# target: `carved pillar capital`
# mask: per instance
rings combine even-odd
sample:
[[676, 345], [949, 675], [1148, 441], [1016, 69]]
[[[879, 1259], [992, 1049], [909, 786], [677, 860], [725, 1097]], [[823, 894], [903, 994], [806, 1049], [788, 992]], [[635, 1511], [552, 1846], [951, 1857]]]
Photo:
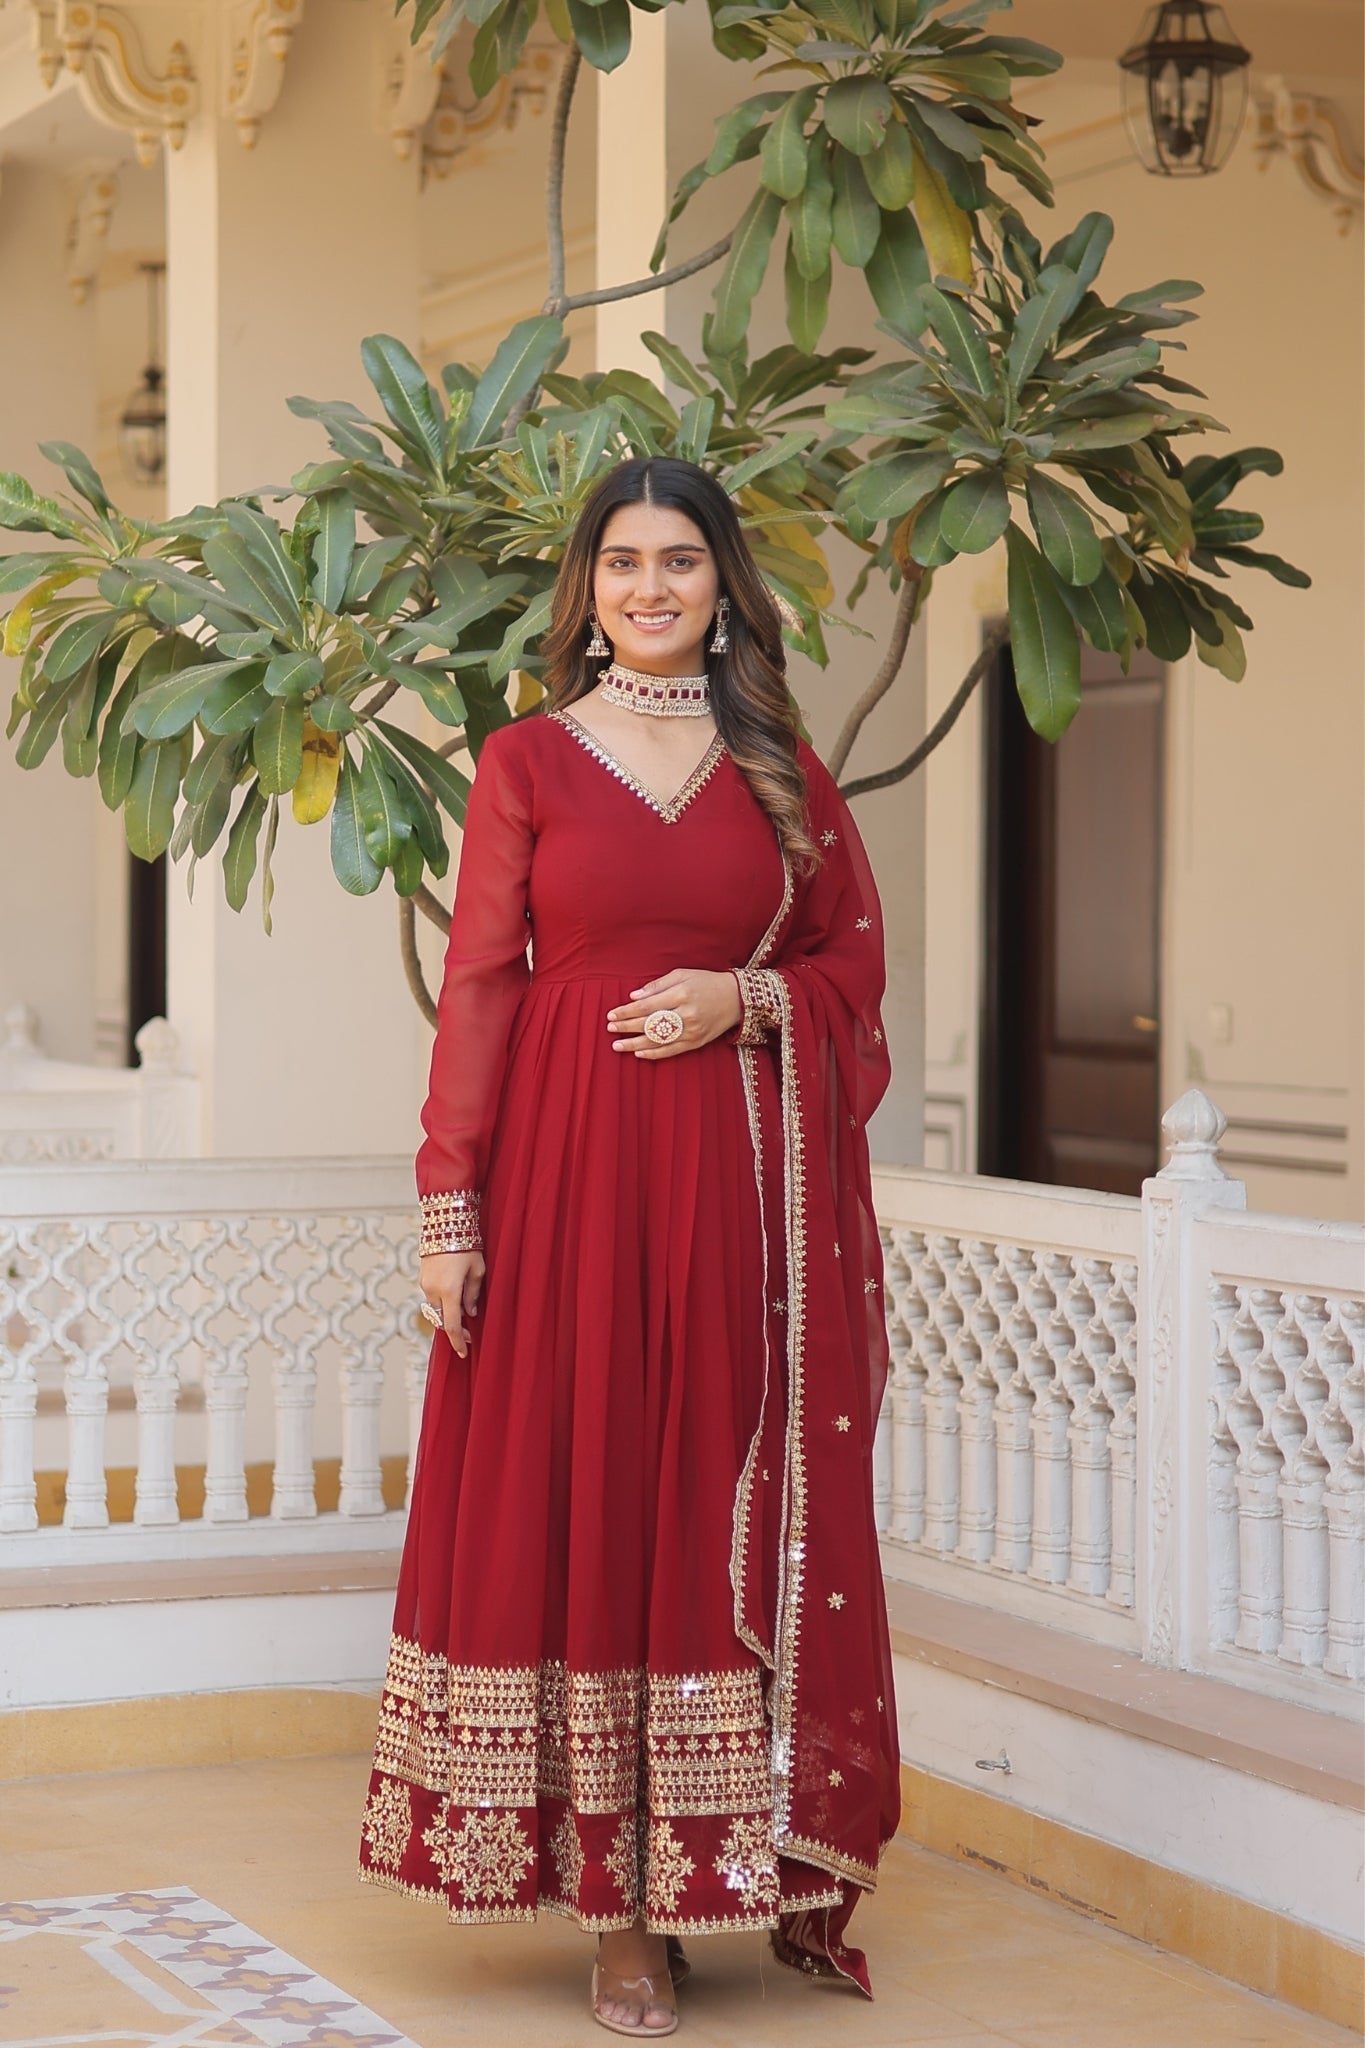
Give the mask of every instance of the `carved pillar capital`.
[[240, 140], [246, 149], [255, 146], [262, 118], [278, 103], [293, 37], [303, 11], [303, 0], [237, 0], [230, 19], [230, 56], [226, 94], [226, 112], [236, 123]]

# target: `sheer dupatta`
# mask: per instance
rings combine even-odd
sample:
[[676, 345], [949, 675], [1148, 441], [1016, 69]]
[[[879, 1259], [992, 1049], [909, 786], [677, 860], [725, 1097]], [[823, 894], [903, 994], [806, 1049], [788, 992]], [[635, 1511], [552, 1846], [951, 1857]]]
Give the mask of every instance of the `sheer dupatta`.
[[787, 899], [749, 967], [762, 976], [764, 1009], [776, 1022], [767, 1050], [739, 1047], [765, 1217], [772, 1338], [763, 1411], [736, 1494], [732, 1568], [737, 1630], [770, 1666], [775, 1848], [824, 1870], [843, 1881], [843, 1904], [819, 1913], [788, 1916], [773, 1941], [779, 1957], [806, 1970], [848, 1976], [870, 1995], [865, 1959], [841, 1938], [860, 1891], [874, 1887], [880, 1855], [899, 1819], [899, 1762], [888, 1634], [872, 1497], [872, 1440], [888, 1367], [881, 1252], [873, 1205], [865, 1125], [889, 1083], [889, 1062], [878, 1009], [886, 978], [882, 919], [870, 865], [850, 813], [823, 764], [803, 745], [811, 829], [823, 857], [816, 871], [789, 883]]

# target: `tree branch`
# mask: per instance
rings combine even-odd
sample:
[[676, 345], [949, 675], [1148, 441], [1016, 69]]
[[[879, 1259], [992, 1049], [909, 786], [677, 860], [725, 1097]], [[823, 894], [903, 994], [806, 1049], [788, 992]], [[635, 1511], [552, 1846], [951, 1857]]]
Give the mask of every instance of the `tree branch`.
[[443, 935], [448, 937], [451, 924], [451, 917], [428, 887], [422, 882], [409, 900]]
[[930, 732], [904, 760], [889, 769], [853, 779], [840, 785], [840, 791], [846, 800], [898, 783], [914, 773], [947, 736], [980, 681], [1009, 637], [1008, 620], [999, 620], [987, 630], [980, 651], [951, 701]]
[[733, 231], [705, 251], [656, 275], [619, 285], [570, 296], [562, 296], [547, 303], [547, 310], [562, 316], [569, 312], [602, 304], [615, 303], [632, 297], [645, 295], [680, 281], [717, 262], [729, 252], [733, 238]]
[[581, 65], [581, 52], [575, 44], [566, 54], [561, 72], [552, 121], [547, 176], [547, 237], [549, 261], [549, 302], [563, 300], [565, 289], [565, 238], [563, 205], [567, 135], [573, 97]]
[[837, 779], [867, 717], [888, 691], [901, 669], [919, 604], [924, 571], [915, 564], [915, 573], [903, 579], [890, 639], [885, 656], [872, 680], [849, 712], [834, 744], [827, 763], [831, 774]]
[[402, 686], [399, 682], [391, 679], [363, 706], [356, 705], [355, 714], [358, 720], [364, 722], [372, 719], [385, 707]]
[[409, 988], [425, 1020], [435, 1029], [437, 1022], [437, 1007], [425, 985], [416, 940], [415, 908], [411, 898], [401, 898], [399, 903], [400, 947], [404, 969]]

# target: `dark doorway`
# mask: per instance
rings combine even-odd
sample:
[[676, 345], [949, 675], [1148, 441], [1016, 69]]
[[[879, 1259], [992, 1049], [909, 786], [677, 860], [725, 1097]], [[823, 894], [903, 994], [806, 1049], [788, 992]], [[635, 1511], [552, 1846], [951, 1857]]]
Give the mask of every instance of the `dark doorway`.
[[1055, 747], [1034, 736], [1019, 704], [1007, 646], [988, 681], [985, 726], [986, 901], [978, 1171], [1012, 1178], [1133, 1194], [1159, 1165], [1159, 1049], [1160, 867], [1165, 679], [1162, 667], [1139, 654], [1125, 678], [1115, 658], [1082, 651], [1082, 710]]
[[150, 1019], [167, 1014], [167, 956], [166, 931], [167, 864], [165, 854], [150, 863], [129, 854], [127, 983], [128, 1007], [126, 1062], [130, 1067], [139, 1063], [134, 1040], [138, 1031]]

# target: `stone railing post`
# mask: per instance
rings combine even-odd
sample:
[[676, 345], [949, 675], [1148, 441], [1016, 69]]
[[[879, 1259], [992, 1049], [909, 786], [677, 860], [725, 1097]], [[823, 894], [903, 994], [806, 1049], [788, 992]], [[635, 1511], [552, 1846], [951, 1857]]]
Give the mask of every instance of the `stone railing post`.
[[1193, 1251], [1193, 1228], [1199, 1217], [1213, 1209], [1245, 1209], [1246, 1186], [1226, 1174], [1217, 1155], [1227, 1119], [1199, 1089], [1191, 1088], [1166, 1112], [1161, 1122], [1170, 1149], [1167, 1164], [1143, 1185], [1142, 1271], [1140, 1276], [1137, 1596], [1145, 1661], [1170, 1668], [1186, 1668], [1197, 1632], [1207, 1633], [1207, 1489], [1210, 1311], [1206, 1281]]

